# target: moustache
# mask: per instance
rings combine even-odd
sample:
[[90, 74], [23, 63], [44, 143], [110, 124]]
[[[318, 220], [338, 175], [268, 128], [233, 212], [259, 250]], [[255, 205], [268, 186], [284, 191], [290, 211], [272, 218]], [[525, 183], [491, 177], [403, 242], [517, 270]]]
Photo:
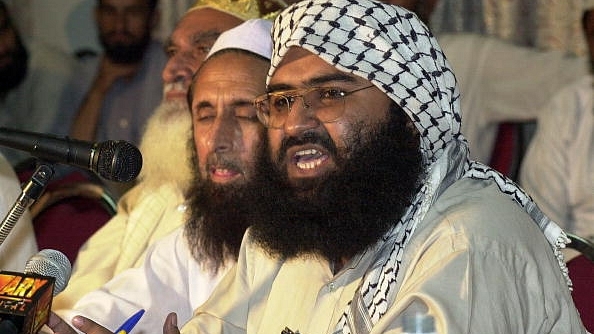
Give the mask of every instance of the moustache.
[[313, 132], [306, 132], [297, 137], [295, 136], [284, 138], [281, 144], [279, 154], [278, 161], [283, 161], [286, 157], [286, 153], [289, 148], [294, 146], [298, 146], [308, 144], [314, 144], [320, 146], [324, 148], [332, 155], [337, 156], [338, 150], [334, 142], [327, 133], [320, 134]]
[[[104, 38], [109, 39], [117, 38], [121, 38], [123, 37], [127, 39], [134, 39], [134, 35], [132, 34], [128, 31], [119, 31], [117, 32], [113, 31], [111, 32], [107, 32], [103, 34]], [[118, 45], [122, 45], [124, 46], [128, 44], [121, 41], [119, 41], [113, 44]]]
[[207, 158], [206, 164], [207, 170], [210, 170], [216, 168], [232, 170], [241, 172], [244, 169], [237, 162], [227, 158], [223, 157], [219, 154], [215, 154], [211, 155]]
[[184, 80], [176, 80], [176, 81], [164, 84], [164, 92], [167, 93], [167, 92], [176, 90], [177, 91], [187, 91], [188, 89], [187, 85], [182, 81]]

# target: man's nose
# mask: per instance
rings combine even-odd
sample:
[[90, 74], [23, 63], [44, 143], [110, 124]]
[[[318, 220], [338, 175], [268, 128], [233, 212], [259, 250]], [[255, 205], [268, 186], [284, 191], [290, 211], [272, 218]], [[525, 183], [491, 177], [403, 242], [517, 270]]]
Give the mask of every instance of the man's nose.
[[211, 151], [215, 153], [223, 153], [232, 151], [234, 145], [236, 132], [232, 117], [217, 117], [213, 123], [209, 131], [210, 132], [209, 137], [208, 143]]
[[315, 116], [315, 111], [310, 102], [309, 104], [304, 96], [294, 96], [289, 104], [289, 109], [284, 124], [284, 129], [287, 135], [296, 135], [302, 132], [318, 127], [320, 124], [319, 120]]
[[163, 81], [167, 83], [172, 83], [178, 81], [186, 80], [190, 80], [195, 70], [197, 69], [201, 62], [201, 60], [196, 60], [191, 57], [182, 53], [178, 53], [170, 58], [169, 59], [163, 71]]

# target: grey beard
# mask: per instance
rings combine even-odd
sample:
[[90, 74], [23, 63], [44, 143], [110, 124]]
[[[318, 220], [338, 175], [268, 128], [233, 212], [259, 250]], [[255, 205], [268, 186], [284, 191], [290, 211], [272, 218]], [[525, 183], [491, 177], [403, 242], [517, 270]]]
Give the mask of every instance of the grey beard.
[[140, 148], [143, 158], [143, 165], [139, 179], [150, 187], [157, 187], [166, 182], [177, 184], [183, 192], [192, 179], [192, 149], [188, 144], [192, 136], [191, 123], [191, 115], [185, 102], [171, 102], [163, 101], [157, 108], [147, 122], [145, 131], [141, 141]]

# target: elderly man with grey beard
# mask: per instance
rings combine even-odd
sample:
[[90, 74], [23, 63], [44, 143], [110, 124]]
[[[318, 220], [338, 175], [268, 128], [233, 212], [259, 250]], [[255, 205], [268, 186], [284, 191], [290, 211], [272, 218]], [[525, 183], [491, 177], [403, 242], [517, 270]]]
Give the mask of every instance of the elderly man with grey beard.
[[112, 331], [139, 309], [145, 309], [145, 314], [133, 331], [140, 333], [152, 333], [156, 327], [160, 327], [168, 312], [177, 311], [182, 322], [190, 318], [194, 309], [207, 299], [214, 287], [236, 260], [243, 233], [251, 221], [249, 214], [251, 202], [245, 199], [253, 195], [256, 184], [257, 167], [265, 154], [265, 129], [258, 120], [252, 101], [256, 96], [266, 91], [264, 82], [271, 50], [270, 20], [254, 19], [223, 33], [214, 45], [208, 57], [197, 71], [189, 96], [192, 117], [193, 177], [187, 193], [189, 212], [185, 225], [157, 242], [147, 250], [146, 258], [140, 267], [124, 271], [100, 288], [85, 295], [69, 311], [61, 310], [56, 312], [64, 321], [53, 316], [49, 326], [58, 334], [74, 333], [68, 324], [72, 318], [72, 325], [82, 331], [80, 314], [96, 321]]
[[123, 196], [118, 203], [117, 214], [90, 238], [79, 251], [68, 287], [54, 299], [53, 310], [69, 309], [85, 294], [98, 288], [119, 273], [129, 268], [140, 266], [144, 260], [146, 249], [157, 240], [170, 233], [183, 224], [187, 214], [185, 193], [191, 181], [193, 168], [191, 159], [192, 151], [188, 144], [191, 134], [191, 123], [186, 98], [193, 74], [200, 65], [218, 36], [223, 32], [240, 24], [245, 20], [259, 15], [257, 4], [255, 0], [243, 0], [224, 6], [214, 0], [198, 0], [181, 19], [169, 38], [166, 49], [169, 59], [162, 72], [162, 79], [164, 84], [163, 101], [149, 120], [140, 147], [143, 157], [143, 166], [138, 183]]

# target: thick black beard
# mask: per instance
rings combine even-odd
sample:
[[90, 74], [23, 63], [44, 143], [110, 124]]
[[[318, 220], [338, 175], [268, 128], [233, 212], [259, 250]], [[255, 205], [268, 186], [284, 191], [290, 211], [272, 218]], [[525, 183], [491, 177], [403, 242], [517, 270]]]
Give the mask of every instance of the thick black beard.
[[0, 95], [4, 95], [22, 83], [28, 71], [28, 65], [29, 55], [20, 37], [17, 34], [15, 48], [11, 53], [12, 63], [3, 68], [0, 69]]
[[[186, 223], [184, 232], [191, 249], [194, 259], [213, 273], [217, 273], [224, 265], [227, 259], [237, 259], [244, 232], [253, 220], [251, 215], [252, 207], [252, 198], [256, 192], [260, 191], [259, 186], [262, 182], [257, 179], [261, 176], [256, 175], [253, 180], [241, 185], [228, 185], [222, 186], [214, 183], [210, 180], [203, 179], [195, 167], [193, 181], [187, 193], [189, 208], [189, 218]], [[266, 153], [266, 142], [258, 150], [257, 161], [262, 161]], [[193, 153], [193, 166], [198, 166], [197, 155]], [[192, 140], [191, 142], [192, 152], [196, 151]]]
[[112, 62], [119, 64], [135, 64], [141, 62], [145, 52], [150, 42], [150, 34], [146, 33], [142, 39], [134, 43], [125, 45], [121, 44], [111, 44], [107, 42], [105, 35], [100, 34], [99, 39], [106, 55]]
[[[419, 147], [419, 134], [402, 110], [394, 104], [387, 122], [378, 126], [366, 135], [360, 135], [346, 152], [340, 152], [335, 156], [339, 169], [324, 180], [315, 184], [315, 189], [303, 192], [290, 186], [285, 170], [280, 171], [282, 158], [278, 157], [275, 162], [269, 162], [262, 165], [263, 173], [268, 174], [266, 184], [261, 186], [263, 194], [255, 208], [257, 212], [251, 232], [256, 243], [271, 255], [286, 258], [311, 255], [324, 257], [330, 261], [351, 257], [377, 242], [390, 228], [396, 225], [418, 190], [422, 173], [422, 158]], [[364, 127], [360, 124], [353, 133], [361, 133]], [[324, 139], [310, 139], [322, 144]]]

